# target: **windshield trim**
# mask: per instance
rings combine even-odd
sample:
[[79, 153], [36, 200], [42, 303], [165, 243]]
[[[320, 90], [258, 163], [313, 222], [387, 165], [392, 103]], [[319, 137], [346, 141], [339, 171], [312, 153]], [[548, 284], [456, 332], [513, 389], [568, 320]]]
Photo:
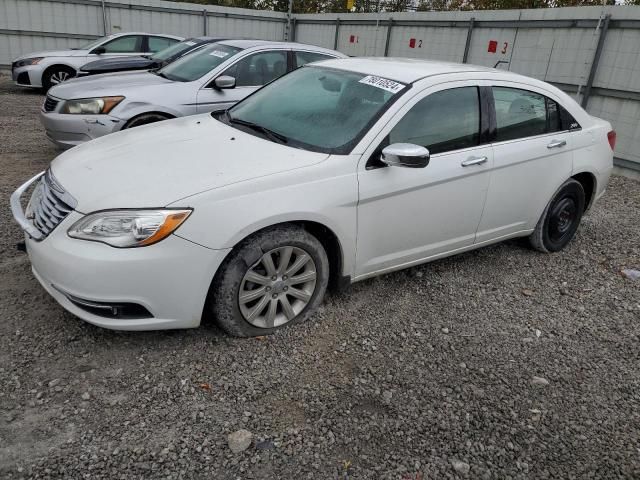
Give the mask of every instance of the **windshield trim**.
[[[407, 83], [393, 80], [405, 86], [401, 91], [391, 97], [389, 101], [374, 115], [371, 118], [352, 140], [344, 144], [337, 147], [322, 147], [305, 143], [294, 139], [288, 138], [288, 143], [283, 145], [289, 147], [296, 148], [318, 153], [323, 153], [335, 155], [347, 155], [351, 153], [358, 144], [371, 129], [396, 101], [412, 89], [413, 83]], [[237, 129], [247, 133], [269, 141], [273, 141], [254, 130], [247, 128], [239, 128], [238, 124], [234, 124], [226, 120], [232, 112], [235, 107], [246, 101], [264, 88], [294, 72], [294, 70], [262, 86], [243, 99], [224, 111], [227, 115], [216, 116], [220, 111], [211, 112], [211, 116], [218, 121]], [[339, 72], [346, 72], [366, 76], [371, 74], [357, 71], [319, 65], [307, 64], [298, 68], [314, 68]]]

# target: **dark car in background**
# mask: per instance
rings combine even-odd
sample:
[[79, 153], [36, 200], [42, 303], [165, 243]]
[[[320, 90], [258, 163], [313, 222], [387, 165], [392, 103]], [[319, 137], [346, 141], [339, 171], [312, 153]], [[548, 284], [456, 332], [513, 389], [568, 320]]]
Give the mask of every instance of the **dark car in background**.
[[80, 77], [99, 74], [138, 70], [148, 70], [162, 67], [204, 45], [224, 40], [224, 38], [210, 37], [198, 37], [184, 40], [160, 51], [151, 55], [147, 55], [128, 57], [107, 58], [91, 62], [82, 66], [78, 72], [77, 76]]

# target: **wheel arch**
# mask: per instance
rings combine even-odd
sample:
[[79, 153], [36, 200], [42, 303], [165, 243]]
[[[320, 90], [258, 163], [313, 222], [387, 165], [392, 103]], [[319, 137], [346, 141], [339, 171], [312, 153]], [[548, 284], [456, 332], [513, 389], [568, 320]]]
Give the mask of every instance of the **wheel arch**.
[[585, 193], [585, 212], [589, 210], [593, 203], [597, 189], [597, 178], [592, 172], [584, 171], [577, 173], [573, 174], [571, 178], [579, 182], [582, 186]]
[[[350, 281], [350, 275], [345, 272], [345, 250], [343, 244], [338, 234], [329, 226], [324, 222], [308, 219], [289, 219], [285, 220], [272, 222], [266, 225], [258, 225], [251, 229], [245, 230], [231, 240], [230, 244], [232, 245], [221, 265], [226, 262], [230, 254], [238, 248], [238, 246], [248, 238], [268, 229], [280, 226], [291, 225], [300, 226], [318, 239], [325, 250], [329, 261], [330, 273], [330, 287], [337, 289], [345, 287]], [[223, 269], [219, 267], [214, 276], [213, 282], [218, 273]]]
[[141, 117], [145, 115], [158, 115], [166, 117], [167, 121], [169, 119], [177, 118], [174, 114], [166, 111], [158, 110], [152, 110], [150, 111], [146, 111], [138, 113], [134, 115], [127, 120], [126, 121], [121, 128], [121, 130], [127, 129], [132, 122]]
[[65, 62], [55, 61], [50, 64], [43, 69], [40, 78], [40, 84], [44, 87], [44, 81], [47, 75], [53, 70], [57, 68], [64, 67], [64, 68], [72, 71], [74, 76], [77, 74], [78, 68]]
[[351, 282], [351, 275], [344, 275], [344, 252], [342, 244], [337, 234], [330, 228], [326, 225], [320, 222], [312, 220], [285, 220], [287, 221], [278, 222], [257, 228], [249, 232], [245, 231], [241, 237], [236, 238], [233, 247], [229, 249], [223, 260], [214, 274], [211, 280], [207, 295], [203, 306], [202, 317], [202, 321], [210, 321], [212, 318], [208, 308], [213, 297], [214, 293], [214, 287], [230, 258], [232, 253], [247, 239], [265, 230], [280, 226], [292, 225], [296, 225], [301, 227], [316, 237], [321, 243], [327, 254], [329, 265], [329, 289], [336, 291], [341, 290], [347, 287]]

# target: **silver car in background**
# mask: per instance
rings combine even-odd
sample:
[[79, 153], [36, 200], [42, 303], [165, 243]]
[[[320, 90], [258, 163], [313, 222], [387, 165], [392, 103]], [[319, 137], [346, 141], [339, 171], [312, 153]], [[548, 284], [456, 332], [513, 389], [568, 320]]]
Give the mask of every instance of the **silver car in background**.
[[47, 90], [51, 87], [76, 76], [78, 69], [85, 64], [94, 60], [126, 56], [147, 55], [164, 49], [183, 40], [182, 37], [171, 35], [136, 32], [128, 32], [106, 36], [93, 41], [79, 48], [56, 51], [33, 52], [16, 58], [12, 63], [12, 79], [18, 86], [41, 88]]
[[346, 56], [336, 51], [304, 44], [255, 40], [227, 40], [203, 47], [156, 71], [107, 74], [74, 79], [52, 88], [46, 98], [40, 116], [48, 138], [61, 148], [68, 148], [116, 131], [167, 119], [228, 108], [269, 82], [307, 63]]

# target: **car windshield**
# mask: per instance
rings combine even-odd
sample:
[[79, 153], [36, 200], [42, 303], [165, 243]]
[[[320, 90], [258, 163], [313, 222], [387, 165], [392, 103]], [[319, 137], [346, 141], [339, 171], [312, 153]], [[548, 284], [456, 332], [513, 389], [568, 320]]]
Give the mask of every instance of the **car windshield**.
[[178, 43], [176, 43], [164, 49], [157, 52], [150, 57], [153, 61], [163, 62], [172, 57], [178, 55], [180, 55], [189, 50], [193, 49], [198, 42], [192, 39], [188, 39]]
[[90, 50], [94, 48], [105, 41], [106, 40], [112, 37], [112, 35], [102, 37], [95, 40], [87, 44], [77, 48], [75, 49], [82, 50]]
[[404, 84], [371, 75], [316, 66], [311, 66], [298, 69], [265, 87], [230, 109], [225, 121], [245, 128], [250, 126], [254, 132], [268, 132], [285, 140], [288, 145], [313, 151], [342, 154], [348, 153], [378, 118], [408, 87]]
[[184, 56], [162, 68], [157, 73], [165, 78], [176, 81], [187, 82], [197, 80], [242, 50], [241, 48], [234, 47], [218, 43], [214, 43], [209, 46], [199, 49]]

